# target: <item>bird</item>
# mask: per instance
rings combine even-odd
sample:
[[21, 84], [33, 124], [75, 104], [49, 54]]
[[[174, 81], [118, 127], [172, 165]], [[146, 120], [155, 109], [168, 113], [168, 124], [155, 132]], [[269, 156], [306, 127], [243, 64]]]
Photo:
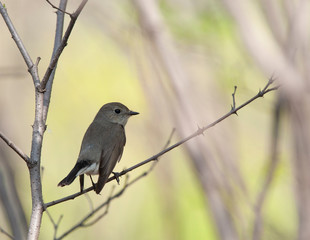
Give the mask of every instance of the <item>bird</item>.
[[[95, 192], [99, 194], [103, 188], [114, 168], [117, 162], [119, 162], [122, 156], [123, 150], [126, 143], [125, 126], [128, 120], [132, 116], [140, 113], [129, 110], [126, 106], [118, 102], [111, 102], [102, 106], [96, 115], [93, 121], [89, 126], [83, 138], [78, 158], [74, 167], [64, 179], [57, 184], [61, 187], [71, 184], [78, 175], [80, 179], [80, 190], [82, 193], [84, 186], [84, 174], [89, 175], [93, 184]], [[100, 174], [95, 185], [90, 175], [96, 175]]]

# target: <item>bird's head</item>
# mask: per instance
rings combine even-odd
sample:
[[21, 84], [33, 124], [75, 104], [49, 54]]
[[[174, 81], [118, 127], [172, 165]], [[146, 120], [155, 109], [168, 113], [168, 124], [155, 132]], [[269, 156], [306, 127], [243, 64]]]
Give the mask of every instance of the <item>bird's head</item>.
[[110, 122], [117, 123], [121, 125], [125, 126], [128, 120], [131, 116], [139, 114], [140, 113], [136, 112], [130, 110], [124, 105], [118, 102], [113, 102], [103, 105], [102, 107], [99, 111], [96, 117], [103, 118], [108, 121]]

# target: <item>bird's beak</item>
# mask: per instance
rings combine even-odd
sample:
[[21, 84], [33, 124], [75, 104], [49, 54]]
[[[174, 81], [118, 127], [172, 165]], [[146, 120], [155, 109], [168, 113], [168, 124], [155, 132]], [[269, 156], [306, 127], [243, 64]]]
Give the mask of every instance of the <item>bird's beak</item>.
[[140, 113], [132, 111], [131, 111], [130, 110], [129, 115], [133, 116], [131, 115], [136, 115]]

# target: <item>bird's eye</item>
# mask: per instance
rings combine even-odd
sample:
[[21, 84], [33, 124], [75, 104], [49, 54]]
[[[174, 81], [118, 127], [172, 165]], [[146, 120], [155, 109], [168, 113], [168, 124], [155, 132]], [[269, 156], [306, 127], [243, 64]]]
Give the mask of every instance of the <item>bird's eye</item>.
[[115, 113], [119, 114], [121, 111], [120, 109], [115, 109]]

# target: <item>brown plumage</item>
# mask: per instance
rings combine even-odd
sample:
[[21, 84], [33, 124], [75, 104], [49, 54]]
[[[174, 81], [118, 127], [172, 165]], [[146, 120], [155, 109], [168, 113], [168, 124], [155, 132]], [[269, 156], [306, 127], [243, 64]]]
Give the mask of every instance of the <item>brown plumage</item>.
[[100, 109], [95, 118], [88, 128], [84, 136], [81, 147], [78, 159], [74, 167], [70, 172], [57, 186], [63, 186], [71, 184], [77, 176], [80, 176], [80, 181], [81, 191], [83, 190], [84, 180], [84, 174], [90, 175], [99, 174], [98, 180], [95, 189], [96, 193], [99, 194], [108, 179], [116, 164], [121, 158], [126, 141], [125, 130], [124, 128], [130, 116], [138, 114], [137, 112], [130, 111], [127, 107], [120, 103], [115, 102], [106, 104]]

